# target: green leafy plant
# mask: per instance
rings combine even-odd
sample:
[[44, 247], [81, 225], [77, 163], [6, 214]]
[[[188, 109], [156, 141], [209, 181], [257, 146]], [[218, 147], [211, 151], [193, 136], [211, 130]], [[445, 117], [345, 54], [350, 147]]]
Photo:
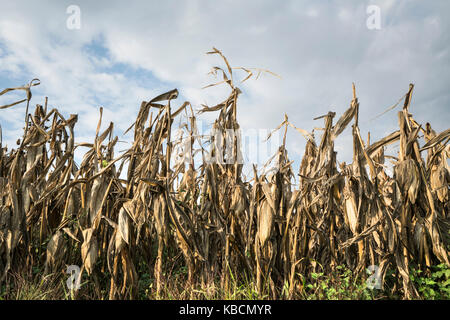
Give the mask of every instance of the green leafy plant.
[[450, 268], [444, 264], [440, 264], [432, 267], [428, 272], [418, 269], [412, 269], [410, 273], [410, 277], [417, 289], [424, 299], [439, 299], [437, 300], [446, 299], [444, 300], [450, 299]]

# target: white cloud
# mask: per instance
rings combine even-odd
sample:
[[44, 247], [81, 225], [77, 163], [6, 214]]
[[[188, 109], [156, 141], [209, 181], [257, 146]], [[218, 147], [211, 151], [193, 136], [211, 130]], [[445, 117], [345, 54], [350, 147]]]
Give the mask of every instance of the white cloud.
[[311, 8], [307, 10], [306, 13], [307, 16], [315, 18], [316, 17], [318, 17], [319, 13], [315, 8]]
[[[273, 128], [282, 121], [285, 112], [296, 126], [309, 130], [322, 126], [322, 122], [311, 119], [332, 110], [337, 112], [337, 118], [348, 107], [351, 97], [351, 83], [355, 80], [361, 104], [362, 135], [370, 128], [373, 141], [396, 127], [395, 111], [377, 120], [369, 121], [399, 99], [407, 91], [410, 81], [416, 84], [411, 111], [420, 122], [430, 121], [438, 132], [448, 127], [449, 79], [449, 24], [444, 14], [450, 6], [446, 1], [437, 1], [426, 5], [420, 2], [373, 1], [355, 4], [345, 1], [320, 2], [314, 1], [233, 1], [207, 2], [193, 1], [161, 3], [154, 1], [111, 2], [107, 4], [78, 1], [82, 15], [82, 30], [66, 30], [65, 25], [67, 1], [53, 2], [48, 1], [32, 2], [18, 1], [6, 3], [0, 17], [0, 83], [13, 86], [29, 81], [33, 77], [41, 78], [42, 84], [34, 89], [33, 103], [43, 103], [43, 96], [48, 95], [51, 106], [56, 106], [66, 113], [80, 113], [78, 128], [80, 136], [88, 138], [94, 134], [97, 123], [99, 103], [105, 108], [103, 123], [115, 122], [118, 133], [132, 123], [142, 101], [177, 86], [182, 96], [193, 103], [196, 110], [205, 102], [211, 105], [222, 101], [227, 93], [226, 88], [199, 89], [214, 80], [205, 75], [213, 65], [223, 65], [218, 57], [203, 55], [214, 46], [222, 50], [234, 66], [267, 68], [281, 75], [282, 79], [267, 76], [238, 85], [244, 90], [238, 112], [242, 127]], [[0, 112], [0, 122], [15, 130], [23, 125], [22, 106]], [[370, 4], [381, 5], [382, 30], [372, 31], [366, 28], [366, 7]], [[292, 131], [289, 135], [290, 156], [297, 159], [302, 155], [303, 137]], [[340, 157], [350, 161], [352, 150], [347, 146], [349, 129], [336, 142]], [[139, 75], [143, 70], [150, 72], [157, 80], [143, 83]], [[98, 57], [96, 49], [86, 50], [93, 43], [107, 54]], [[15, 141], [16, 131], [4, 131], [4, 137]], [[212, 119], [216, 114], [206, 114], [203, 118]], [[0, 105], [10, 98], [0, 97]]]

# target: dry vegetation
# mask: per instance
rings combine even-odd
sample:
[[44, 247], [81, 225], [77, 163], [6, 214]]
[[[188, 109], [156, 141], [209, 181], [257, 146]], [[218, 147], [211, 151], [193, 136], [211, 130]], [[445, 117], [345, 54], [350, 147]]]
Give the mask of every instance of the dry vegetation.
[[[28, 112], [32, 86], [40, 83], [34, 79], [28, 86], [3, 90], [0, 95], [12, 90], [25, 90], [27, 98], [0, 109], [27, 102], [24, 134], [16, 149], [8, 150], [0, 144], [0, 286], [10, 299], [29, 281], [38, 292], [66, 292], [66, 267], [73, 264], [82, 266], [82, 289], [71, 294], [76, 298], [115, 299], [139, 298], [144, 279], [147, 298], [170, 298], [166, 290], [178, 290], [176, 297], [195, 298], [235, 296], [208, 296], [208, 292], [231, 292], [237, 283], [245, 283], [257, 297], [298, 299], [302, 297], [305, 281], [313, 274], [331, 274], [343, 264], [356, 276], [366, 279], [368, 265], [379, 265], [383, 286], [388, 269], [394, 277], [389, 289], [409, 299], [420, 296], [410, 277], [411, 266], [425, 270], [436, 264], [448, 265], [449, 231], [449, 169], [448, 165], [450, 129], [436, 135], [428, 122], [424, 128], [416, 122], [410, 112], [413, 84], [404, 97], [403, 109], [398, 112], [399, 130], [376, 142], [364, 141], [360, 134], [358, 119], [359, 105], [354, 85], [350, 107], [335, 121], [334, 111], [322, 116], [324, 126], [320, 141], [316, 142], [313, 134], [298, 128], [285, 119], [277, 129], [284, 129], [284, 139], [277, 152], [279, 171], [266, 176], [259, 174], [255, 166], [253, 180], [243, 181], [242, 164], [225, 164], [207, 161], [207, 154], [220, 158], [227, 157], [220, 146], [225, 142], [211, 139], [208, 148], [186, 149], [184, 155], [189, 160], [170, 165], [174, 150], [182, 141], [171, 136], [174, 119], [184, 113], [188, 121], [182, 126], [186, 137], [193, 142], [197, 139], [196, 118], [189, 103], [172, 107], [178, 93], [176, 89], [142, 103], [136, 121], [129, 130], [135, 130], [131, 148], [117, 156], [115, 149], [119, 138], [113, 135], [113, 122], [101, 133], [102, 108], [94, 141], [90, 143], [75, 143], [76, 114], [66, 118], [55, 109], [37, 105], [33, 114]], [[219, 112], [213, 128], [227, 140], [227, 129], [238, 129], [237, 103], [240, 92], [233, 81], [233, 69], [221, 53], [215, 49], [209, 53], [220, 55], [227, 68], [214, 67], [213, 72], [222, 76], [232, 93], [221, 103], [212, 107], [204, 106], [200, 112]], [[299, 185], [293, 185], [294, 174], [285, 147], [288, 126], [294, 127], [308, 140], [298, 173]], [[353, 163], [337, 165], [334, 141], [351, 122], [353, 137]], [[400, 145], [398, 156], [384, 155], [384, 147], [397, 141]], [[77, 148], [88, 148], [81, 163], [75, 164], [74, 153]], [[394, 177], [386, 174], [385, 160], [394, 161]], [[254, 69], [236, 68], [248, 73], [247, 79], [253, 76]], [[202, 164], [193, 160], [196, 152], [202, 155]], [[237, 159], [239, 150], [234, 146], [232, 156]], [[424, 136], [425, 144], [419, 145], [419, 136]], [[235, 135], [233, 145], [239, 143]]]

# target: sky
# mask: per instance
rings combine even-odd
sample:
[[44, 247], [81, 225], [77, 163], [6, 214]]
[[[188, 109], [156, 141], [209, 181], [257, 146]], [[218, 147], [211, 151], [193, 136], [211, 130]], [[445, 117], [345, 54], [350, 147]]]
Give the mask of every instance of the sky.
[[[38, 77], [42, 84], [32, 88], [31, 106], [44, 103], [44, 97], [49, 97], [49, 107], [56, 107], [65, 115], [76, 113], [80, 116], [75, 131], [77, 142], [93, 141], [101, 105], [104, 109], [103, 128], [114, 122], [115, 133], [124, 144], [130, 139], [121, 135], [135, 120], [141, 103], [176, 87], [181, 95], [172, 105], [178, 106], [188, 100], [196, 111], [204, 104], [214, 105], [224, 100], [229, 91], [226, 87], [201, 88], [215, 81], [208, 73], [213, 66], [224, 66], [218, 56], [204, 54], [215, 47], [222, 51], [232, 66], [269, 69], [281, 78], [268, 75], [236, 85], [242, 90], [238, 106], [238, 121], [243, 129], [269, 132], [282, 122], [286, 113], [294, 125], [310, 132], [323, 126], [323, 120], [312, 120], [330, 111], [336, 112], [336, 120], [351, 105], [353, 81], [360, 104], [360, 128], [363, 138], [370, 132], [372, 142], [398, 129], [396, 113], [401, 107], [374, 118], [399, 100], [407, 91], [410, 83], [415, 85], [410, 111], [419, 123], [430, 122], [437, 133], [449, 128], [450, 72], [450, 2], [445, 0], [425, 1], [418, 0], [404, 1], [385, 0], [361, 1], [304, 1], [298, 0], [270, 1], [266, 0], [250, 1], [86, 1], [1, 1], [0, 22], [0, 89], [20, 86]], [[3, 143], [13, 148], [23, 129], [25, 103], [0, 111], [0, 123], [3, 133]], [[286, 145], [296, 173], [304, 150], [305, 140], [297, 131], [289, 130]], [[335, 142], [339, 161], [351, 161], [352, 152], [351, 126]], [[0, 95], [0, 106], [23, 98], [23, 92]], [[368, 6], [379, 7], [379, 28], [369, 28], [368, 23], [374, 17]], [[72, 28], [74, 11], [68, 10], [71, 5], [79, 7], [79, 28]], [[208, 126], [218, 114], [201, 114], [198, 118]], [[236, 70], [236, 77], [245, 77]], [[257, 160], [264, 164], [266, 158]], [[321, 138], [318, 130], [315, 138]]]

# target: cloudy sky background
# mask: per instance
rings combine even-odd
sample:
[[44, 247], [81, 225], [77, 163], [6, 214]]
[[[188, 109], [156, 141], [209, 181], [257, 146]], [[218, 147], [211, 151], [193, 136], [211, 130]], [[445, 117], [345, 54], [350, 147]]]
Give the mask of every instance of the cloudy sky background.
[[[360, 127], [364, 138], [370, 130], [372, 142], [398, 129], [396, 111], [392, 111], [374, 120], [373, 118], [395, 103], [407, 92], [409, 83], [415, 83], [411, 112], [419, 123], [430, 122], [437, 133], [449, 127], [450, 81], [449, 1], [395, 1], [391, 0], [365, 1], [195, 1], [34, 1], [17, 1], [2, 1], [0, 15], [0, 89], [22, 85], [34, 78], [41, 79], [41, 85], [33, 88], [32, 105], [44, 103], [44, 97], [48, 95], [50, 107], [57, 107], [66, 115], [79, 113], [75, 134], [78, 142], [91, 141], [97, 124], [100, 106], [104, 107], [104, 129], [111, 120], [115, 123], [115, 133], [121, 140], [128, 140], [121, 135], [135, 119], [141, 102], [177, 87], [180, 94], [174, 105], [178, 106], [188, 99], [197, 110], [203, 102], [212, 106], [222, 101], [229, 91], [225, 88], [200, 89], [215, 80], [207, 75], [213, 65], [223, 65], [218, 57], [204, 54], [214, 46], [223, 52], [233, 66], [266, 68], [280, 75], [281, 79], [267, 75], [238, 85], [242, 91], [238, 112], [238, 120], [244, 129], [274, 129], [282, 120], [285, 112], [296, 126], [310, 131], [323, 125], [323, 120], [311, 120], [332, 110], [339, 116], [348, 108], [352, 96], [351, 83], [355, 82], [360, 105]], [[13, 147], [22, 132], [25, 103], [0, 112], [0, 124], [3, 129], [3, 143]], [[294, 130], [288, 133], [289, 157], [296, 160], [295, 172], [303, 152], [305, 139]], [[351, 128], [347, 129], [336, 141], [339, 162], [352, 160]], [[70, 30], [65, 26], [69, 15], [65, 12], [69, 5], [78, 5], [81, 10], [81, 30]], [[370, 4], [381, 7], [381, 30], [369, 30], [366, 25], [369, 14], [365, 11]], [[9, 93], [0, 97], [0, 106], [24, 98], [21, 94]], [[207, 123], [215, 117], [215, 113], [200, 116]]]

